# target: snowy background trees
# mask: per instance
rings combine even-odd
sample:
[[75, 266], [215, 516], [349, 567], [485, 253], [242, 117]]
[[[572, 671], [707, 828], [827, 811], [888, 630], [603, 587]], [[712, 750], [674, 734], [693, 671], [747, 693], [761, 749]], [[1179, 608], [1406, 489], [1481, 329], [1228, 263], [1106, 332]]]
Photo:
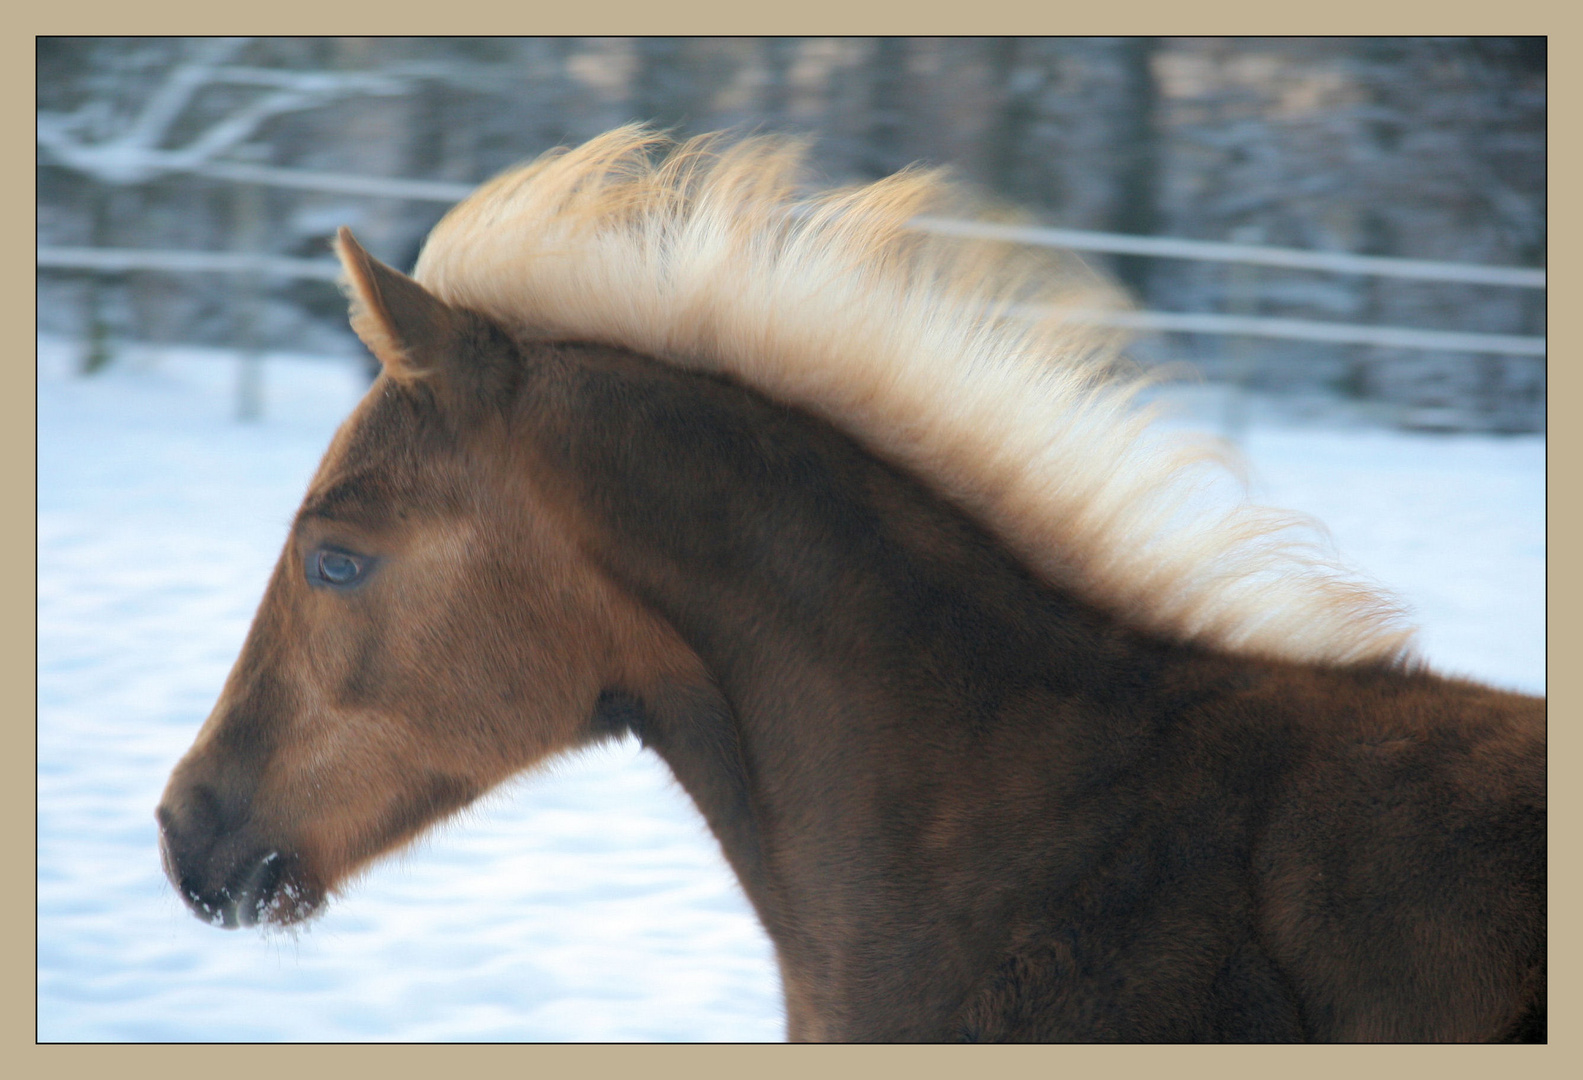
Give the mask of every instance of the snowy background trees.
[[[914, 161], [942, 164], [1049, 225], [1488, 264], [1544, 265], [1546, 57], [1543, 39], [804, 38], [39, 40], [39, 228], [41, 245], [227, 250], [259, 242], [270, 254], [321, 258], [336, 225], [350, 223], [378, 256], [408, 265], [443, 203], [238, 185], [213, 175], [215, 163], [240, 162], [344, 174], [472, 183], [544, 150], [637, 118], [688, 133], [730, 127], [795, 131], [813, 138], [815, 164], [833, 181], [880, 176]], [[1189, 360], [1214, 379], [1247, 362], [1255, 386], [1396, 401], [1454, 426], [1535, 430], [1543, 424], [1543, 359], [1262, 340], [1233, 347], [1222, 337], [1177, 335], [1139, 344], [1144, 360]], [[40, 327], [87, 341], [89, 366], [105, 363], [116, 341], [230, 343], [249, 334], [266, 346], [351, 354], [338, 296], [324, 281], [265, 281], [261, 312], [251, 315], [226, 276], [133, 272], [111, 275], [52, 269], [40, 274]], [[1143, 307], [1172, 311], [1225, 311], [1504, 334], [1544, 334], [1543, 291], [1258, 269], [1180, 260], [1094, 257], [1133, 290]]]

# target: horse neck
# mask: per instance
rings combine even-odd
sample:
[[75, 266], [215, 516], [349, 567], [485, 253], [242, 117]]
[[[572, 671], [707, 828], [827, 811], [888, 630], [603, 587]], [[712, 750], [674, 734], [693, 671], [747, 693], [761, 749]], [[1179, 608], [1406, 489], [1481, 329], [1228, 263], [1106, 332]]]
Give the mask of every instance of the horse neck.
[[[1174, 662], [1173, 648], [1123, 631], [1097, 611], [1031, 575], [995, 538], [917, 481], [875, 459], [829, 425], [721, 380], [685, 373], [609, 348], [562, 345], [542, 366], [524, 404], [538, 469], [596, 562], [618, 583], [659, 615], [700, 659], [712, 685], [667, 693], [635, 691], [634, 725], [668, 762], [709, 819], [782, 953], [783, 967], [803, 967], [820, 986], [838, 985], [851, 958], [842, 942], [907, 951], [912, 920], [938, 919], [941, 900], [903, 870], [926, 850], [945, 857], [1044, 859], [1023, 828], [1045, 836], [1065, 812], [1062, 800], [1115, 774], [1146, 740], [1150, 673]], [[994, 897], [960, 895], [964, 926], [994, 927]], [[965, 958], [940, 948], [937, 964], [971, 966]], [[975, 822], [999, 821], [987, 835]]]

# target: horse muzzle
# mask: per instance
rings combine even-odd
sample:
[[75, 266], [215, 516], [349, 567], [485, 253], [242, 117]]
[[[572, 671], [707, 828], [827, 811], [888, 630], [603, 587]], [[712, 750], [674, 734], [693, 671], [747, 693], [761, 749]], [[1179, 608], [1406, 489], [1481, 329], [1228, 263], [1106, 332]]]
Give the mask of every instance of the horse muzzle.
[[251, 836], [246, 828], [224, 832], [204, 828], [203, 820], [185, 822], [165, 804], [155, 813], [160, 825], [160, 852], [165, 874], [197, 917], [215, 926], [230, 929], [261, 924], [289, 925], [310, 918], [322, 904], [323, 892], [309, 881], [299, 857]]

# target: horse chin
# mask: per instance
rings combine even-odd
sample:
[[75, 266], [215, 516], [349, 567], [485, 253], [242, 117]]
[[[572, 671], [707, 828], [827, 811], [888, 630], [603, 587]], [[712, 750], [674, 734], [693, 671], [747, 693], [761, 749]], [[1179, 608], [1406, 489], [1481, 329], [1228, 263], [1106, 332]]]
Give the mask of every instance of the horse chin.
[[217, 890], [205, 890], [185, 876], [176, 882], [178, 890], [196, 917], [214, 926], [226, 929], [259, 926], [289, 927], [306, 921], [323, 909], [324, 892], [306, 880], [295, 857], [271, 849], [244, 864]]

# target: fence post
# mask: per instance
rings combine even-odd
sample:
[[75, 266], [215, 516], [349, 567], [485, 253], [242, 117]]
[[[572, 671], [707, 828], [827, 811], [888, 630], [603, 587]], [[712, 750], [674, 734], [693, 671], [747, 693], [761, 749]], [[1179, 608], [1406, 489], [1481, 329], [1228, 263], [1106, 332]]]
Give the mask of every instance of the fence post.
[[[261, 419], [263, 406], [262, 354], [260, 336], [262, 316], [262, 274], [256, 267], [241, 274], [236, 295], [237, 332], [240, 351], [237, 385], [236, 416], [239, 421], [249, 422]], [[255, 183], [241, 183], [235, 188], [236, 244], [239, 251], [255, 257], [261, 255], [263, 243], [263, 210], [261, 188]]]
[[[1253, 344], [1245, 334], [1224, 339], [1227, 352], [1227, 384], [1222, 422], [1224, 436], [1233, 443], [1241, 443], [1248, 425], [1248, 389], [1253, 367]], [[1239, 261], [1230, 265], [1228, 273], [1227, 306], [1232, 315], [1247, 317], [1253, 315], [1257, 306], [1257, 283], [1255, 268]], [[1241, 244], [1261, 244], [1264, 238], [1264, 227], [1254, 224], [1244, 224], [1231, 231], [1231, 242]]]
[[[82, 375], [95, 375], [108, 366], [112, 359], [111, 329], [105, 311], [108, 288], [103, 275], [92, 273], [87, 275], [84, 298], [85, 348], [78, 367]], [[107, 204], [113, 195], [106, 185], [94, 184], [91, 190], [91, 210], [92, 216], [90, 242], [96, 248], [108, 246], [109, 219], [113, 208]]]

